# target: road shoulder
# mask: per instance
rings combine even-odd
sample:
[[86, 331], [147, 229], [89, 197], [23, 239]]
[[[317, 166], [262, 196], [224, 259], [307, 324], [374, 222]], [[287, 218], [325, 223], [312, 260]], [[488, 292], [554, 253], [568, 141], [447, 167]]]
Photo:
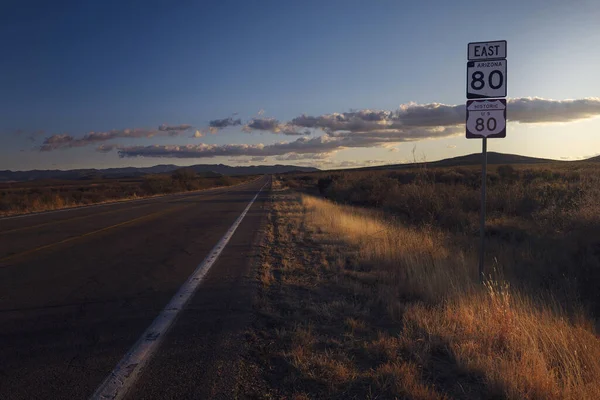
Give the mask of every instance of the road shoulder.
[[272, 201], [257, 277], [260, 286], [255, 303], [257, 317], [248, 335], [249, 363], [260, 376], [253, 382], [261, 391], [247, 389], [250, 398], [325, 399], [409, 398], [426, 399], [445, 398], [423, 379], [425, 374], [419, 365], [402, 354], [399, 336], [401, 325], [393, 322], [374, 289], [377, 278], [371, 271], [362, 270], [355, 256], [360, 249], [354, 248], [339, 238], [325, 233], [307, 219], [305, 206], [299, 194], [273, 184]]

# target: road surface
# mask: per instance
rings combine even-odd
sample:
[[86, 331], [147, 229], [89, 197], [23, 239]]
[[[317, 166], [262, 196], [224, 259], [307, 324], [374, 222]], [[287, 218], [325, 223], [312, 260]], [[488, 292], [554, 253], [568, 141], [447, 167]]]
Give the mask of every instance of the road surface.
[[263, 185], [267, 184], [251, 207], [228, 244], [201, 283], [195, 295], [182, 312], [143, 373], [128, 394], [128, 398], [230, 398], [235, 396], [238, 348], [244, 329], [251, 317], [252, 297], [251, 257], [259, 226], [264, 220], [263, 210], [270, 179], [265, 177], [252, 182], [232, 187], [131, 202], [46, 213], [17, 218], [0, 219], [0, 399], [85, 399], [90, 397], [240, 215]]

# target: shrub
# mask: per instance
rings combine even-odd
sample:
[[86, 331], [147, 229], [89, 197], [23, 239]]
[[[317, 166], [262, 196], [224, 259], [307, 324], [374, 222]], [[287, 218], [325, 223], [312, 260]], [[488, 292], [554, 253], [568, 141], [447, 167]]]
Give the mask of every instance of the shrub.
[[172, 179], [170, 177], [163, 175], [149, 175], [144, 178], [144, 181], [142, 185], [142, 189], [147, 193], [152, 195], [156, 194], [167, 193], [171, 192], [173, 189]]
[[498, 167], [497, 168], [497, 172], [500, 177], [500, 179], [509, 181], [513, 181], [517, 179], [519, 175], [515, 168], [510, 165], [502, 165]]

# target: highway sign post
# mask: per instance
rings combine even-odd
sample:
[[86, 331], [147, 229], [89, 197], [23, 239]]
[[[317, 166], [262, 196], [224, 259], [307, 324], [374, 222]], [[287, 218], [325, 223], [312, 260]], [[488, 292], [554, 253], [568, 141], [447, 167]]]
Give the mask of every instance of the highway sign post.
[[494, 41], [492, 42], [474, 42], [468, 44], [467, 81], [466, 95], [467, 99], [487, 99], [485, 100], [468, 100], [466, 106], [466, 139], [473, 139], [477, 138], [482, 139], [482, 174], [481, 197], [480, 230], [479, 279], [484, 280], [485, 232], [486, 210], [487, 151], [487, 138], [506, 138], [506, 115], [507, 107], [505, 99], [498, 99], [507, 95], [507, 41]]

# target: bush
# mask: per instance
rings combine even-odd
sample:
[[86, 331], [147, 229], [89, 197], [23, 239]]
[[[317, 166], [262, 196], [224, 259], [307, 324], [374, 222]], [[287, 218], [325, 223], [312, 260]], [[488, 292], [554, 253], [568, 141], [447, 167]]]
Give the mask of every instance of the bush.
[[167, 176], [163, 175], [149, 175], [144, 178], [144, 181], [142, 185], [142, 189], [148, 194], [154, 195], [156, 194], [169, 193], [173, 191], [173, 182], [171, 178]]
[[497, 168], [497, 172], [500, 177], [500, 179], [508, 181], [513, 181], [517, 179], [518, 179], [518, 173], [515, 169], [515, 168], [510, 165], [502, 165], [498, 167]]
[[195, 190], [199, 189], [198, 176], [194, 170], [190, 168], [181, 168], [173, 172], [172, 177], [174, 185], [180, 190]]
[[232, 177], [226, 176], [221, 176], [215, 179], [215, 184], [218, 186], [229, 186], [235, 183], [234, 179]]
[[330, 177], [326, 177], [326, 178], [319, 178], [317, 184], [319, 192], [321, 195], [325, 195], [327, 190], [333, 181], [334, 180]]

